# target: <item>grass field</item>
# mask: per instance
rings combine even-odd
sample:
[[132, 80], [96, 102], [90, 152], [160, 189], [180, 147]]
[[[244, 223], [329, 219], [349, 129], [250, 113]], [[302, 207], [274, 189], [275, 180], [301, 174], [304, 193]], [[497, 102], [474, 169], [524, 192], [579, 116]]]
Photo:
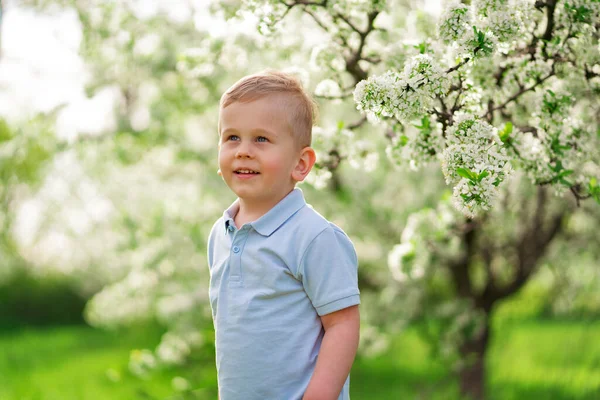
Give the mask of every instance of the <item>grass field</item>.
[[[210, 351], [182, 367], [159, 370], [146, 379], [135, 378], [128, 370], [128, 359], [131, 348], [153, 348], [161, 334], [155, 329], [134, 329], [118, 333], [104, 332], [80, 325], [33, 330], [17, 330], [0, 333], [0, 400], [61, 400], [214, 399], [216, 376]], [[600, 322], [549, 321], [532, 319], [505, 322], [495, 331], [488, 364], [489, 372], [489, 393], [492, 400], [534, 399], [555, 400], [585, 400], [600, 399]], [[408, 331], [394, 341], [391, 349], [382, 356], [358, 359], [353, 368], [351, 382], [353, 399], [383, 400], [398, 399], [457, 399], [456, 386], [442, 367], [429, 360], [427, 345], [419, 339], [416, 331]], [[185, 378], [191, 385], [190, 391], [177, 391], [172, 383], [175, 377]]]

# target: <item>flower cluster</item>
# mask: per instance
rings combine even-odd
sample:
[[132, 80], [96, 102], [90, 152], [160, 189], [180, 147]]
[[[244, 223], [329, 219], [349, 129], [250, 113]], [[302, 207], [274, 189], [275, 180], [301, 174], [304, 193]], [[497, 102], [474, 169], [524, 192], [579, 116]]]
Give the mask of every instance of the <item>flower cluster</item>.
[[473, 25], [471, 28], [466, 31], [464, 36], [460, 40], [456, 42], [458, 49], [458, 54], [465, 57], [471, 57], [475, 59], [490, 56], [496, 49], [498, 40], [490, 29], [480, 29]]
[[394, 279], [398, 282], [406, 284], [426, 278], [439, 257], [447, 261], [459, 257], [462, 251], [459, 237], [452, 233], [459, 215], [447, 202], [440, 202], [438, 209], [423, 209], [410, 215], [401, 236], [401, 242], [395, 246], [388, 255], [388, 266]]
[[259, 21], [258, 26], [259, 32], [264, 35], [268, 35], [274, 33], [276, 24], [282, 19], [286, 12], [287, 8], [282, 2], [271, 0], [263, 1], [265, 0], [243, 0], [243, 8], [252, 13], [257, 17]]
[[338, 127], [334, 128], [325, 128], [317, 126], [314, 126], [312, 132], [312, 145], [316, 153], [318, 162], [321, 164], [330, 164], [333, 162], [340, 161], [333, 158], [350, 153], [351, 144], [354, 138], [354, 133], [350, 130]]
[[357, 105], [357, 109], [373, 115], [379, 118], [384, 117], [394, 117], [400, 121], [407, 121], [420, 116], [425, 113], [433, 106], [433, 102], [436, 96], [442, 95], [447, 91], [449, 83], [444, 71], [430, 55], [420, 54], [411, 59], [406, 65], [402, 73], [389, 71], [383, 75], [372, 77], [365, 81], [361, 81], [356, 87], [354, 93], [354, 99]]
[[426, 116], [421, 119], [421, 125], [414, 125], [403, 132], [398, 132], [393, 139], [391, 144], [386, 148], [386, 154], [392, 161], [399, 165], [408, 162], [411, 169], [416, 170], [422, 165], [430, 162], [436, 160], [437, 155], [443, 151], [444, 142], [439, 124], [432, 124], [429, 117]]
[[440, 16], [438, 27], [438, 36], [447, 44], [462, 40], [464, 38], [468, 31], [471, 31], [472, 19], [472, 14], [470, 8], [466, 5], [457, 1], [451, 1], [446, 6]]
[[473, 218], [481, 210], [488, 210], [497, 194], [497, 187], [505, 178], [510, 171], [510, 162], [505, 149], [496, 129], [485, 121], [479, 120], [467, 114], [458, 115], [454, 124], [447, 129], [447, 146], [442, 155], [442, 169], [447, 183], [454, 184], [453, 199], [454, 205], [467, 216]]
[[335, 80], [329, 79], [325, 79], [317, 84], [313, 93], [317, 96], [332, 97], [339, 97], [343, 94], [339, 85]]
[[306, 177], [306, 182], [319, 189], [324, 189], [332, 176], [331, 171], [327, 168], [338, 165], [341, 159], [351, 152], [351, 143], [354, 138], [353, 132], [347, 129], [339, 128], [323, 128], [318, 126], [314, 126], [312, 132], [312, 146], [316, 153], [317, 163], [310, 174]]
[[431, 56], [427, 54], [420, 54], [411, 58], [404, 68], [404, 78], [408, 86], [416, 90], [422, 91], [428, 94], [441, 95], [448, 91], [449, 83], [445, 76], [445, 72]]
[[567, 0], [558, 4], [556, 12], [558, 21], [566, 26], [571, 26], [571, 32], [573, 33], [585, 31], [592, 28], [600, 22], [600, 2], [593, 0]]
[[573, 99], [569, 94], [548, 90], [543, 95], [541, 99], [538, 112], [534, 113], [530, 122], [536, 131], [514, 136], [514, 145], [525, 170], [534, 183], [548, 183], [553, 184], [556, 191], [560, 192], [573, 185], [572, 175], [583, 167], [582, 163], [586, 158], [586, 153], [590, 151], [589, 140], [589, 133], [582, 128], [580, 122], [570, 116]]
[[504, 42], [512, 40], [523, 30], [525, 14], [523, 12], [529, 5], [519, 1], [482, 0], [474, 2], [475, 13], [480, 18], [481, 26], [490, 30], [500, 42]]
[[455, 45], [460, 56], [475, 58], [489, 56], [496, 50], [504, 49], [506, 51], [510, 42], [514, 41], [524, 29], [527, 23], [529, 15], [527, 11], [532, 6], [525, 0], [502, 1], [498, 0], [479, 0], [468, 6], [457, 1], [451, 1], [446, 5], [438, 23], [438, 34], [443, 43]]
[[366, 172], [373, 172], [378, 165], [379, 159], [379, 154], [374, 150], [372, 141], [362, 140], [357, 140], [353, 142], [347, 155], [349, 165], [353, 168], [363, 170]]

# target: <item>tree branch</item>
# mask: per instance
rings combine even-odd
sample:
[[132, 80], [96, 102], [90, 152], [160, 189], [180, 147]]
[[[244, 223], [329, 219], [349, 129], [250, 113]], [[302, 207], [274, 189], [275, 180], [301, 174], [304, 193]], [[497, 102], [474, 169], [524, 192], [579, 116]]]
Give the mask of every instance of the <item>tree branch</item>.
[[538, 81], [532, 85], [526, 88], [523, 88], [513, 95], [503, 103], [500, 105], [492, 108], [487, 111], [484, 115], [480, 116], [480, 118], [489, 118], [488, 115], [493, 113], [494, 111], [499, 110], [503, 108], [511, 102], [515, 100], [525, 93], [534, 89], [542, 83], [551, 77], [555, 75], [555, 64], [552, 64], [551, 71], [545, 77], [538, 79]]
[[477, 225], [475, 221], [471, 220], [468, 220], [464, 226], [463, 237], [463, 241], [466, 247], [466, 252], [464, 256], [456, 262], [449, 265], [449, 267], [453, 283], [459, 296], [463, 298], [473, 298], [473, 291], [471, 279], [469, 272], [469, 268], [473, 260], [475, 252], [475, 242], [477, 231]]
[[544, 3], [547, 13], [547, 22], [546, 29], [542, 37], [545, 42], [550, 41], [552, 37], [554, 26], [554, 13], [556, 6], [556, 0], [550, 0]]
[[526, 283], [538, 264], [540, 259], [544, 254], [552, 241], [561, 230], [562, 220], [567, 211], [562, 211], [554, 216], [547, 225], [547, 229], [543, 230], [543, 215], [545, 212], [546, 194], [547, 195], [545, 188], [539, 187], [538, 192], [535, 215], [529, 228], [523, 235], [517, 246], [518, 263], [516, 267], [516, 274], [512, 282], [494, 292], [490, 300], [496, 301], [509, 296], [517, 291]]
[[453, 67], [452, 67], [446, 71], [446, 74], [449, 74], [457, 70], [464, 65], [470, 61], [470, 58], [467, 58], [461, 62]]
[[353, 55], [346, 59], [346, 71], [352, 75], [354, 79], [354, 84], [356, 84], [363, 80], [367, 78], [368, 74], [360, 67], [359, 62], [362, 58], [362, 52], [366, 43], [367, 36], [374, 30], [374, 22], [376, 18], [379, 14], [379, 11], [374, 11], [369, 13], [367, 17], [367, 28], [363, 31], [357, 31], [360, 36], [360, 42], [356, 50]]
[[302, 11], [308, 14], [321, 28], [322, 29], [327, 32], [329, 31], [328, 27], [322, 22], [320, 20], [315, 14], [305, 8]]
[[365, 116], [364, 115], [361, 119], [347, 126], [347, 129], [352, 130], [356, 129], [363, 125], [363, 124], [367, 122], [367, 117]]

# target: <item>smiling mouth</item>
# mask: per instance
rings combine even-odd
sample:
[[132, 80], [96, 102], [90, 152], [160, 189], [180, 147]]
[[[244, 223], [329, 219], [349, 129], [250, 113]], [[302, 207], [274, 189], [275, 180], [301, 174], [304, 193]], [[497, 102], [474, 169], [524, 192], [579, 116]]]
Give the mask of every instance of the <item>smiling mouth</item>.
[[260, 174], [259, 172], [247, 169], [239, 169], [234, 171], [235, 174]]

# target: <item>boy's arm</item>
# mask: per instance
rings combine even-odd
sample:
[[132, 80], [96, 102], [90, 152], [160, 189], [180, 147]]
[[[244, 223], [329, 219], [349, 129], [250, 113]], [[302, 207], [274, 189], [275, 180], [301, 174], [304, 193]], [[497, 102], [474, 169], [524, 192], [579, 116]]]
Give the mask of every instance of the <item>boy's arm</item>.
[[302, 400], [337, 400], [348, 376], [355, 357], [359, 341], [359, 328], [360, 322], [358, 304], [321, 316], [321, 320], [325, 331], [314, 372]]

